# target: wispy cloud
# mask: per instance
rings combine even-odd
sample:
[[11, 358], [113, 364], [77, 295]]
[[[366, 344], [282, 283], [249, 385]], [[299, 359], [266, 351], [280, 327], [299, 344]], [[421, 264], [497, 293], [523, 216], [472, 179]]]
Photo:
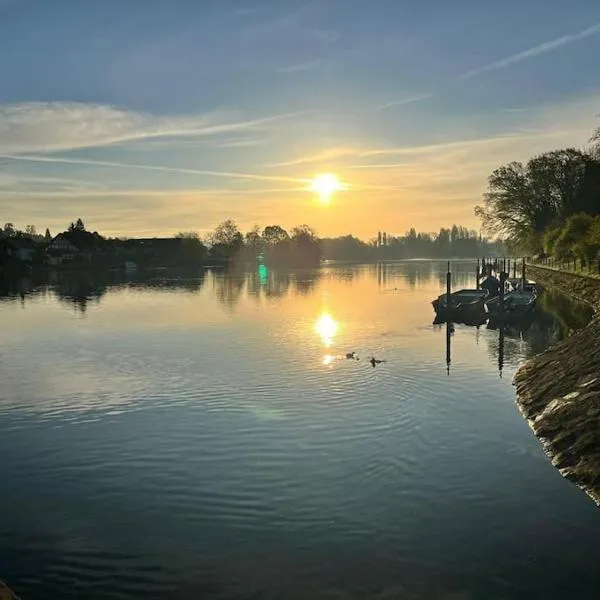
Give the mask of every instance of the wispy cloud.
[[388, 102], [377, 107], [377, 110], [383, 110], [394, 107], [405, 105], [422, 101], [429, 99], [433, 97], [433, 93], [422, 93], [424, 94], [419, 94], [402, 98]]
[[221, 148], [239, 148], [254, 147], [259, 146], [265, 144], [265, 140], [256, 138], [254, 139], [241, 139], [231, 140], [216, 144], [216, 147]]
[[363, 151], [356, 148], [345, 148], [330, 148], [314, 154], [308, 155], [282, 162], [265, 165], [268, 167], [274, 168], [294, 166], [305, 164], [324, 162], [351, 156], [360, 156]]
[[252, 41], [263, 36], [275, 33], [294, 27], [298, 27], [304, 18], [314, 10], [315, 6], [315, 2], [310, 2], [290, 12], [267, 19], [253, 25], [246, 30], [244, 37], [247, 41]]
[[243, 36], [246, 41], [254, 41], [261, 37], [284, 33], [292, 33], [316, 42], [328, 44], [335, 42], [341, 37], [341, 33], [338, 29], [323, 27], [320, 22], [320, 18], [326, 9], [328, 3], [321, 0], [313, 0], [289, 12], [262, 21], [249, 27]]
[[2, 154], [0, 158], [10, 160], [29, 162], [58, 164], [91, 166], [124, 169], [155, 171], [234, 179], [261, 181], [274, 181], [301, 184], [305, 184], [307, 180], [296, 178], [275, 176], [247, 173], [195, 169], [128, 163], [84, 159], [56, 157], [43, 155], [32, 155], [18, 154], [14, 155]]
[[332, 64], [330, 60], [322, 59], [318, 59], [300, 63], [298, 63], [287, 66], [277, 68], [275, 72], [282, 74], [292, 74], [301, 72], [316, 71], [321, 71], [329, 68]]
[[[508, 133], [502, 135], [464, 140], [460, 140], [417, 146], [393, 147], [367, 150], [361, 153], [359, 157], [405, 155], [418, 155], [435, 153], [452, 149], [471, 148], [479, 146], [486, 146], [501, 143], [544, 137], [541, 133], [532, 134], [514, 133]], [[555, 132], [550, 132], [545, 135], [555, 135]]]
[[600, 33], [600, 22], [581, 31], [574, 33], [565, 35], [538, 45], [521, 52], [491, 63], [487, 65], [470, 70], [460, 76], [460, 79], [468, 79], [486, 73], [498, 70], [520, 62], [549, 52], [566, 45], [571, 44], [596, 34]]
[[348, 168], [355, 169], [394, 169], [403, 168], [409, 166], [405, 163], [375, 163], [373, 164], [366, 164], [352, 165]]
[[260, 195], [298, 193], [306, 193], [306, 187], [290, 188], [266, 188], [241, 190], [233, 188], [192, 188], [188, 189], [176, 188], [165, 189], [131, 188], [109, 188], [103, 187], [91, 188], [87, 186], [79, 187], [70, 186], [55, 190], [24, 188], [6, 189], [0, 188], [0, 196], [12, 198], [16, 197], [55, 198], [93, 198], [116, 197], [157, 197], [167, 199], [174, 195], [202, 195], [207, 194], [213, 196], [239, 197], [241, 195]]
[[298, 116], [298, 112], [248, 120], [232, 120], [230, 114], [217, 112], [201, 115], [189, 115], [161, 116], [124, 110], [112, 106], [81, 103], [35, 103], [0, 105], [0, 152], [8, 154], [55, 151], [107, 145], [122, 142], [155, 138], [218, 135], [264, 127], [273, 122]]

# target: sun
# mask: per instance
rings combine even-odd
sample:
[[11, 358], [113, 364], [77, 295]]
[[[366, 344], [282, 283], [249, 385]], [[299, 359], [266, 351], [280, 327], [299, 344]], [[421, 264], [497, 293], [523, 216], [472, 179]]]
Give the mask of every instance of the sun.
[[338, 178], [334, 174], [328, 173], [317, 175], [312, 181], [311, 186], [311, 190], [317, 194], [322, 203], [328, 203], [332, 195], [343, 188]]

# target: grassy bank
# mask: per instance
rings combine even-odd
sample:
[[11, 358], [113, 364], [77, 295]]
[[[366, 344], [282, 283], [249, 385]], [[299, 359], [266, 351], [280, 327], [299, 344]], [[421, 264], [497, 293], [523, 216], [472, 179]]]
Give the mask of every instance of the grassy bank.
[[572, 297], [592, 305], [596, 311], [595, 316], [587, 326], [528, 362], [516, 373], [515, 380], [518, 405], [555, 466], [559, 469], [562, 475], [575, 482], [600, 506], [600, 280], [546, 268], [528, 266], [528, 277], [546, 286], [552, 287]]

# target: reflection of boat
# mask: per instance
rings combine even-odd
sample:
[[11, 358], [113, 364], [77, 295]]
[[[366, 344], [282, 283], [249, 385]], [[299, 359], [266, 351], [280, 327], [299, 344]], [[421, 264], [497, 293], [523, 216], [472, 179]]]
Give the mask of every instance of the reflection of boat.
[[485, 308], [487, 313], [496, 317], [503, 315], [524, 314], [533, 310], [537, 299], [537, 292], [533, 289], [517, 289], [504, 294], [503, 299], [499, 296], [490, 299], [485, 302]]
[[486, 323], [487, 317], [483, 310], [472, 314], [469, 313], [452, 315], [450, 320], [447, 315], [437, 313], [433, 321], [433, 325], [440, 325], [444, 323], [450, 322], [458, 324], [463, 324], [469, 326], [480, 326]]
[[536, 318], [536, 310], [531, 310], [524, 313], [516, 312], [493, 315], [489, 314], [489, 318], [486, 329], [491, 330], [495, 330], [502, 328], [507, 337], [519, 338], [525, 332], [530, 328]]
[[480, 314], [484, 311], [484, 304], [488, 294], [488, 290], [472, 289], [463, 289], [450, 294], [449, 304], [447, 294], [443, 294], [431, 302], [438, 316], [452, 317], [452, 320], [459, 320], [468, 316], [472, 316]]

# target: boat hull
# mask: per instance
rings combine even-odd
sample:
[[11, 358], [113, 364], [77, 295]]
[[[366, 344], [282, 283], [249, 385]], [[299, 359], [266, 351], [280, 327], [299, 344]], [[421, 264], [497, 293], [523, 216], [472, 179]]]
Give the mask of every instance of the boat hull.
[[503, 301], [498, 297], [489, 300], [485, 302], [485, 309], [488, 314], [497, 318], [505, 317], [511, 315], [524, 315], [534, 310], [537, 299], [537, 294], [532, 291], [514, 291], [504, 294]]
[[486, 291], [482, 290], [460, 290], [450, 295], [450, 304], [446, 294], [441, 295], [432, 301], [432, 305], [438, 317], [445, 320], [455, 318], [472, 318], [485, 312], [485, 302], [488, 296]]

